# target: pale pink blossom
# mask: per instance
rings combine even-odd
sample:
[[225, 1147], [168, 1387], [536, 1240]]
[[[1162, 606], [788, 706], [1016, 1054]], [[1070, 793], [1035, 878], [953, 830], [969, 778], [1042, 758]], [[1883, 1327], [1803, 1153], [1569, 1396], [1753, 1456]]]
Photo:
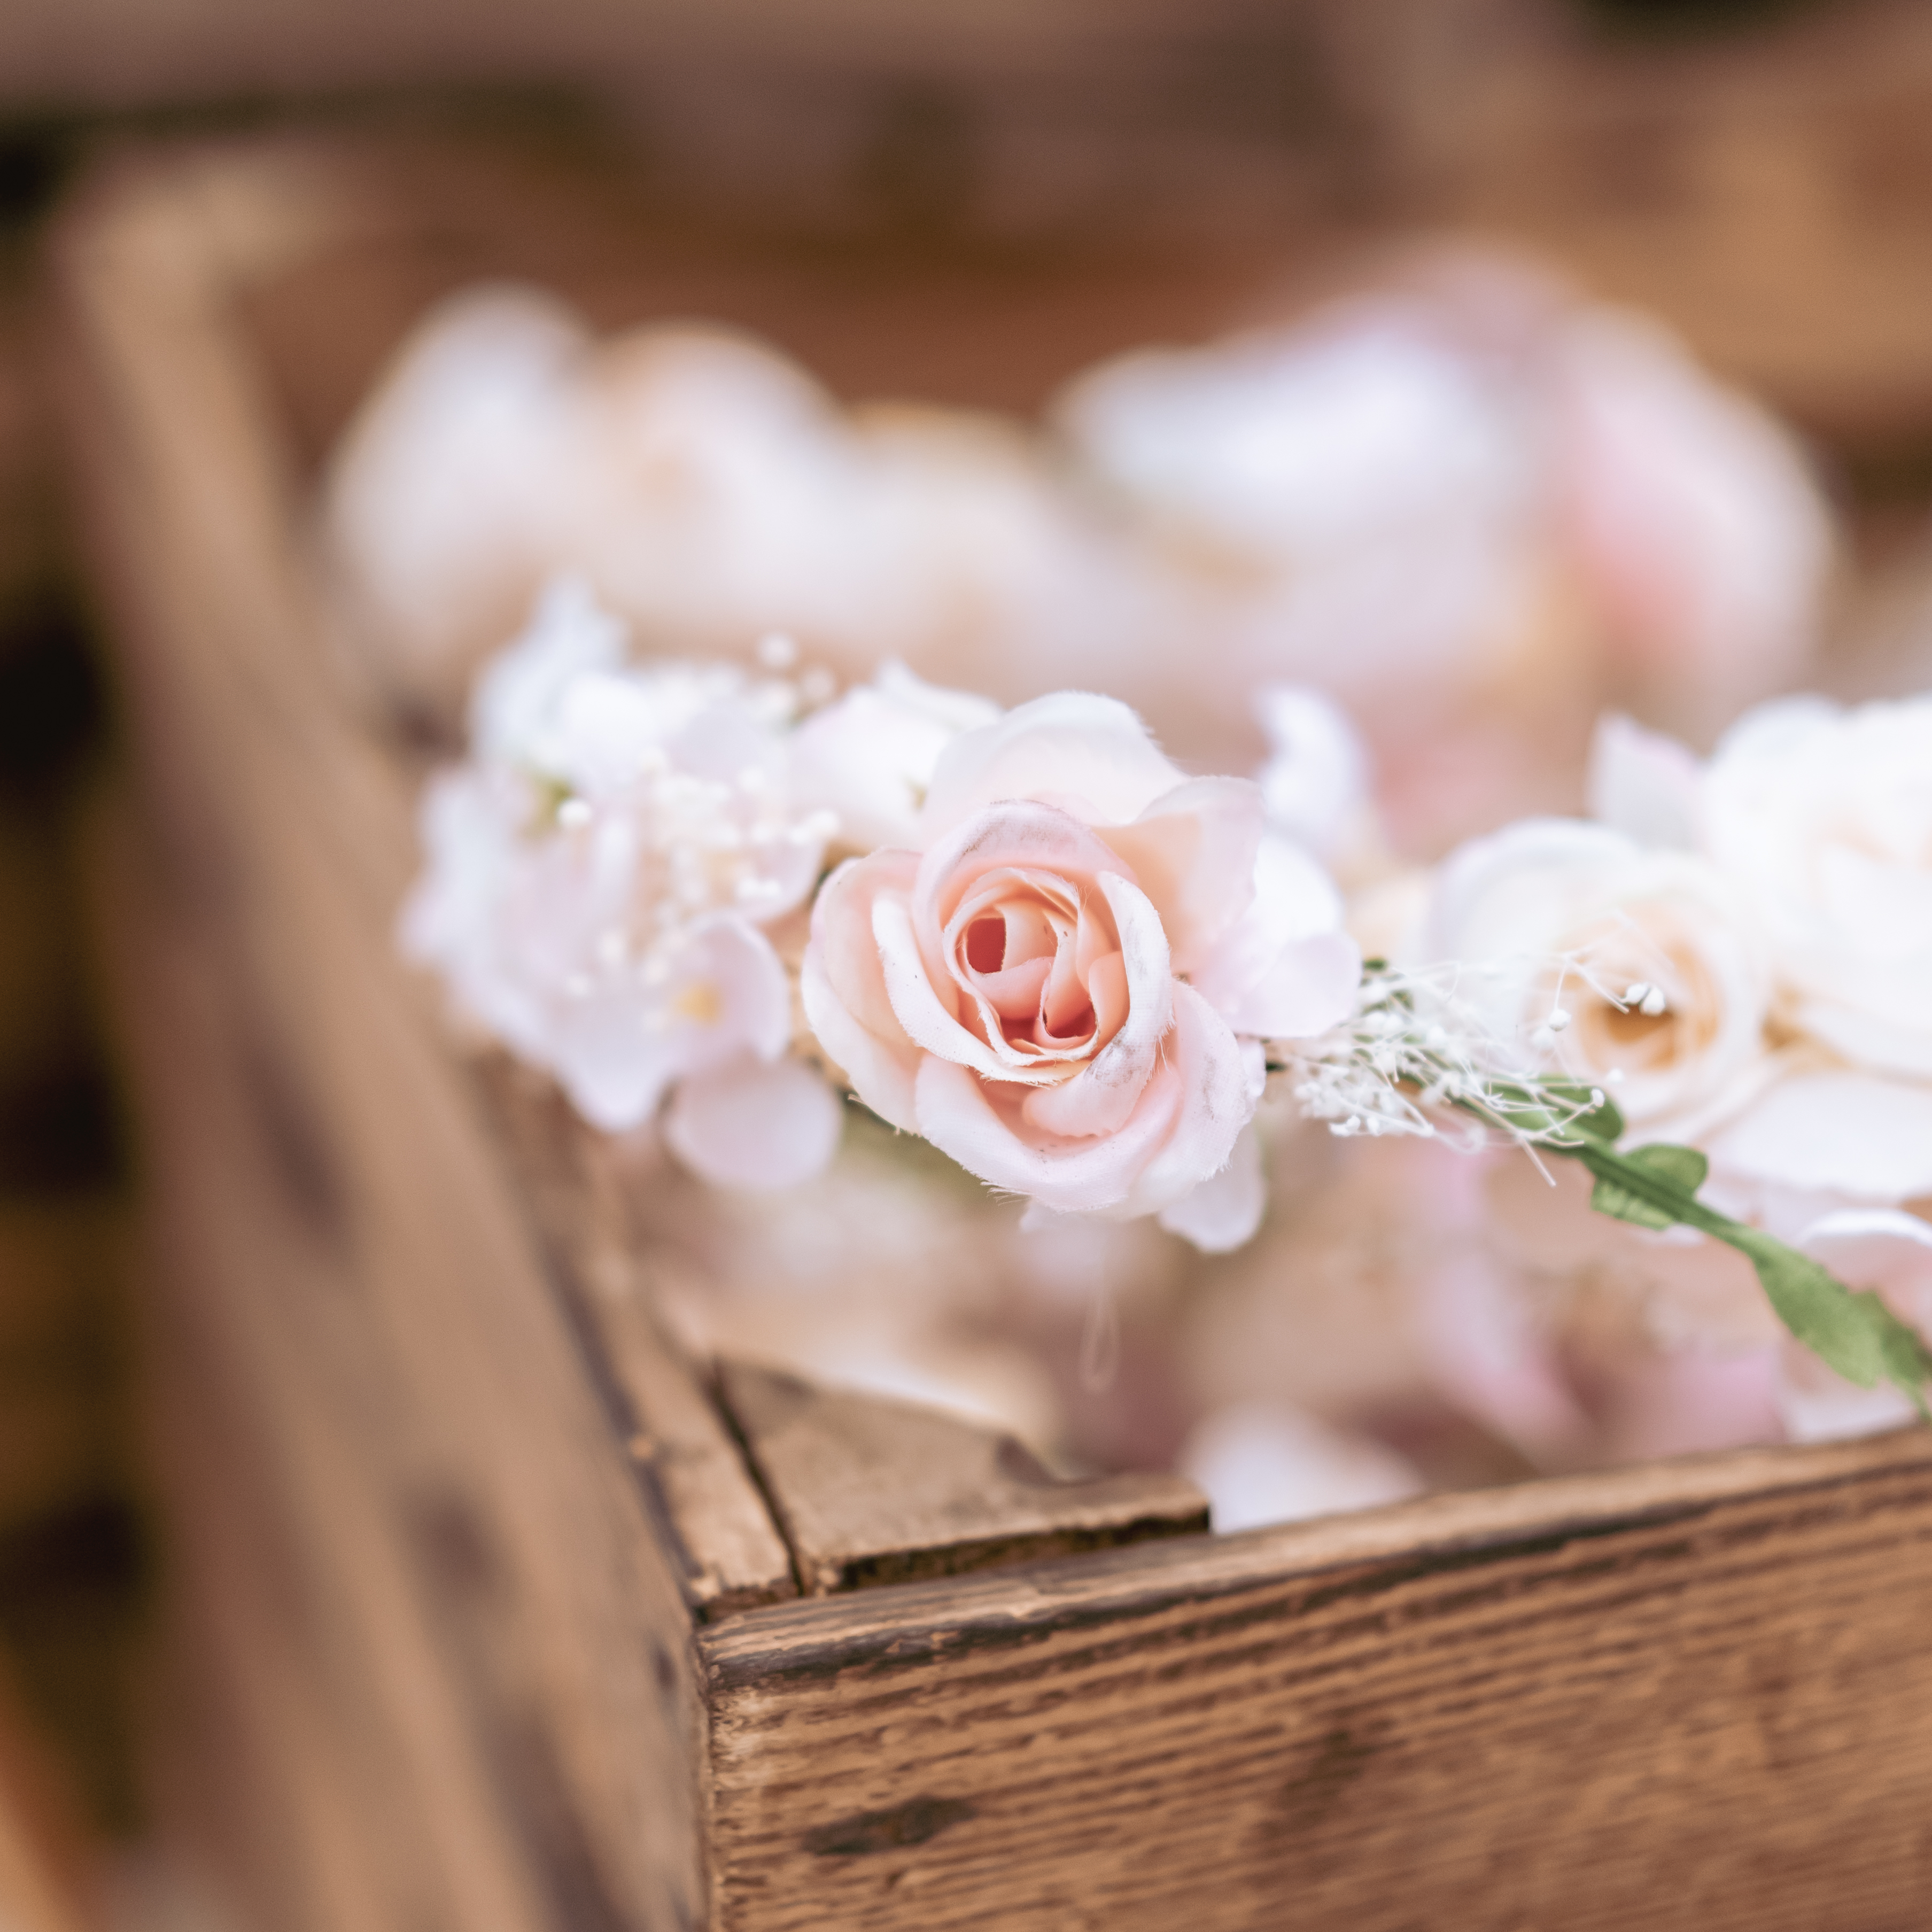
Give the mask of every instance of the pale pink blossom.
[[1660, 326], [1637, 316], [1587, 307], [1571, 313], [1553, 334], [1547, 350], [1554, 422], [1555, 488], [1566, 536], [1636, 687], [1685, 729], [1714, 729], [1744, 701], [1780, 686], [1804, 668], [1816, 644], [1820, 599], [1835, 564], [1834, 533], [1820, 494], [1789, 434], [1748, 398], [1711, 380]]
[[999, 716], [999, 706], [984, 698], [928, 684], [897, 662], [888, 661], [868, 683], [855, 688], [808, 717], [796, 731], [791, 749], [794, 794], [802, 802], [828, 808], [838, 816], [834, 845], [860, 854], [888, 846], [909, 846], [917, 839], [920, 813], [942, 752], [960, 733], [988, 725]]
[[1232, 694], [1283, 679], [1318, 686], [1354, 710], [1376, 750], [1379, 802], [1399, 842], [1422, 851], [1525, 811], [1570, 808], [1590, 724], [1606, 700], [1635, 704], [1677, 728], [1702, 731], [1790, 680], [1815, 648], [1836, 550], [1829, 511], [1795, 442], [1754, 404], [1713, 380], [1667, 334], [1506, 260], [1460, 250], [1289, 321], [1194, 348], [1132, 351], [1083, 374], [1062, 396], [1055, 418], [1082, 470], [1134, 519], [1148, 569], [1192, 594], [1191, 634], [1208, 638], [1230, 680], [1202, 685], [1186, 656], [1127, 654], [1109, 682], [1190, 750], [1242, 730]]
[[1270, 685], [1256, 693], [1253, 706], [1270, 747], [1268, 760], [1258, 773], [1270, 826], [1331, 865], [1348, 868], [1374, 863], [1382, 844], [1373, 800], [1372, 763], [1360, 733], [1346, 711], [1324, 693], [1306, 686]]
[[[1172, 1210], [1227, 1168], [1262, 1090], [1264, 1039], [1320, 1033], [1349, 1012], [1359, 968], [1332, 884], [1305, 855], [1264, 832], [1260, 790], [1245, 779], [1186, 778], [1162, 755], [1134, 713], [1108, 698], [1064, 693], [1035, 701], [954, 741], [940, 756], [921, 816], [919, 849], [886, 849], [841, 867], [819, 892], [801, 984], [807, 1013], [820, 1042], [867, 1106], [890, 1124], [923, 1136], [980, 1178], [1053, 1211], [1130, 1216]], [[1240, 1237], [1252, 1228], [1190, 1232]]]
[[822, 818], [794, 808], [787, 791], [790, 698], [724, 667], [621, 668], [610, 622], [573, 586], [548, 595], [529, 630], [482, 680], [475, 701], [473, 759], [431, 781], [422, 808], [426, 868], [404, 910], [400, 936], [407, 952], [440, 971], [458, 1012], [530, 1064], [549, 1070], [593, 1126], [616, 1132], [651, 1124], [669, 1100], [664, 1130], [679, 1156], [706, 1177], [732, 1184], [783, 1186], [822, 1166], [838, 1138], [839, 1108], [821, 1078], [788, 1058], [794, 1029], [791, 980], [764, 927], [801, 905], [815, 880], [828, 828]]

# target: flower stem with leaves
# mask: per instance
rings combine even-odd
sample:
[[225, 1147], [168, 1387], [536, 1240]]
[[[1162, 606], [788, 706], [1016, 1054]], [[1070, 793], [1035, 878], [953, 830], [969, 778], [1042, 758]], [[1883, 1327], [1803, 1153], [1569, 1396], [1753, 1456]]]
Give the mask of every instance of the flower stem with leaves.
[[1444, 1109], [1473, 1120], [1485, 1141], [1502, 1138], [1532, 1153], [1578, 1160], [1594, 1177], [1592, 1207], [1606, 1215], [1654, 1232], [1684, 1226], [1732, 1247], [1750, 1261], [1774, 1312], [1794, 1337], [1842, 1377], [1864, 1388], [1887, 1381], [1904, 1392], [1928, 1421], [1932, 1355], [1916, 1331], [1893, 1314], [1874, 1290], [1850, 1288], [1820, 1264], [1765, 1232], [1725, 1215], [1697, 1197], [1708, 1171], [1706, 1156], [1691, 1148], [1660, 1143], [1620, 1150], [1626, 1124], [1603, 1090], [1572, 1078], [1525, 1070], [1519, 1049], [1494, 1037], [1462, 997], [1462, 981], [1473, 969], [1451, 966], [1410, 974], [1373, 959], [1366, 963], [1362, 994], [1352, 1024], [1273, 1065], [1297, 1076], [1294, 1092], [1304, 1111], [1342, 1135], [1436, 1135]]

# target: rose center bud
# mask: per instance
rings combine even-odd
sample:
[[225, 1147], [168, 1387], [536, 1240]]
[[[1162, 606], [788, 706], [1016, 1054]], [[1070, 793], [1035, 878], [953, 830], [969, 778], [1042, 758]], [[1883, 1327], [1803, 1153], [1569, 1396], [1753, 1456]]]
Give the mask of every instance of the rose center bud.
[[1098, 1044], [1095, 996], [1090, 982], [1097, 973], [1103, 980], [1118, 960], [1116, 941], [1094, 926], [1078, 895], [1066, 886], [1049, 894], [1009, 877], [965, 908], [955, 927], [957, 969], [976, 1010], [969, 1019], [992, 1045], [995, 1030], [1002, 1042], [1027, 1054], [1080, 1054]]
[[1619, 982], [1623, 977], [1652, 996], [1648, 999], [1625, 997], [1621, 1006], [1610, 998], [1594, 998], [1584, 1003], [1577, 1042], [1588, 1062], [1600, 1070], [1618, 1066], [1632, 1073], [1663, 1072], [1708, 1049], [1717, 1032], [1718, 1001], [1708, 969], [1694, 950], [1681, 942], [1645, 949], [1640, 957], [1594, 962], [1604, 980]]
[[1006, 925], [1003, 916], [987, 916], [976, 920], [968, 929], [966, 937], [966, 957], [968, 967], [982, 975], [998, 971], [1004, 965], [1006, 946]]

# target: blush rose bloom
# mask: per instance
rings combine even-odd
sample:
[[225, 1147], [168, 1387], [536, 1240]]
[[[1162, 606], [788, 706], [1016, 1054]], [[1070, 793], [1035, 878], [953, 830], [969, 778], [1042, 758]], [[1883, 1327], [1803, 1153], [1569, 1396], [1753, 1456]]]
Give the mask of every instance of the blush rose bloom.
[[[1159, 752], [1137, 716], [1112, 699], [1071, 692], [1037, 700], [953, 741], [940, 758], [920, 818], [918, 849], [883, 849], [836, 870], [818, 894], [801, 982], [806, 1012], [819, 1040], [866, 1105], [892, 1124], [923, 1136], [976, 1176], [1052, 1211], [1121, 1217], [1166, 1214], [1198, 1245], [1232, 1246], [1252, 1232], [1259, 1208], [1250, 1190], [1206, 1187], [1228, 1166], [1262, 1090], [1263, 1040], [1324, 1032], [1350, 1012], [1360, 967], [1332, 884], [1296, 847], [1264, 833], [1262, 794], [1251, 781], [1220, 777], [1189, 779]], [[1225, 1216], [1193, 1212], [1202, 1190], [1228, 1197]]]

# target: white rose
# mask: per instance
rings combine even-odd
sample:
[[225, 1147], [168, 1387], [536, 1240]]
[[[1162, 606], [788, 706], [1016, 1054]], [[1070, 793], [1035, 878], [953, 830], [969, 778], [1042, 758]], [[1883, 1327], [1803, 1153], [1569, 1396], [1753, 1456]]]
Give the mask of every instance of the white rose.
[[1747, 715], [1720, 742], [1706, 772], [1703, 800], [1704, 846], [1714, 862], [1736, 881], [1768, 944], [1796, 1026], [1851, 1062], [1881, 1072], [1932, 1078], [1932, 694], [1846, 711], [1816, 698], [1780, 700]]
[[484, 286], [440, 304], [411, 336], [346, 432], [331, 460], [321, 508], [321, 542], [346, 620], [342, 633], [386, 690], [448, 719], [459, 713], [460, 694], [483, 647], [502, 637], [527, 606], [532, 590], [558, 560], [557, 505], [573, 465], [562, 405], [592, 340], [580, 322], [559, 302], [532, 289]]
[[1731, 1115], [1760, 1088], [1771, 1071], [1762, 1039], [1770, 988], [1762, 962], [1726, 880], [1692, 854], [1646, 850], [1617, 832], [1579, 820], [1528, 820], [1459, 848], [1438, 872], [1425, 945], [1430, 956], [1467, 962], [1472, 969], [1459, 991], [1502, 1038], [1520, 1038], [1543, 1048], [1565, 1074], [1605, 1087], [1636, 1133], [1646, 1138], [1694, 1139]]

